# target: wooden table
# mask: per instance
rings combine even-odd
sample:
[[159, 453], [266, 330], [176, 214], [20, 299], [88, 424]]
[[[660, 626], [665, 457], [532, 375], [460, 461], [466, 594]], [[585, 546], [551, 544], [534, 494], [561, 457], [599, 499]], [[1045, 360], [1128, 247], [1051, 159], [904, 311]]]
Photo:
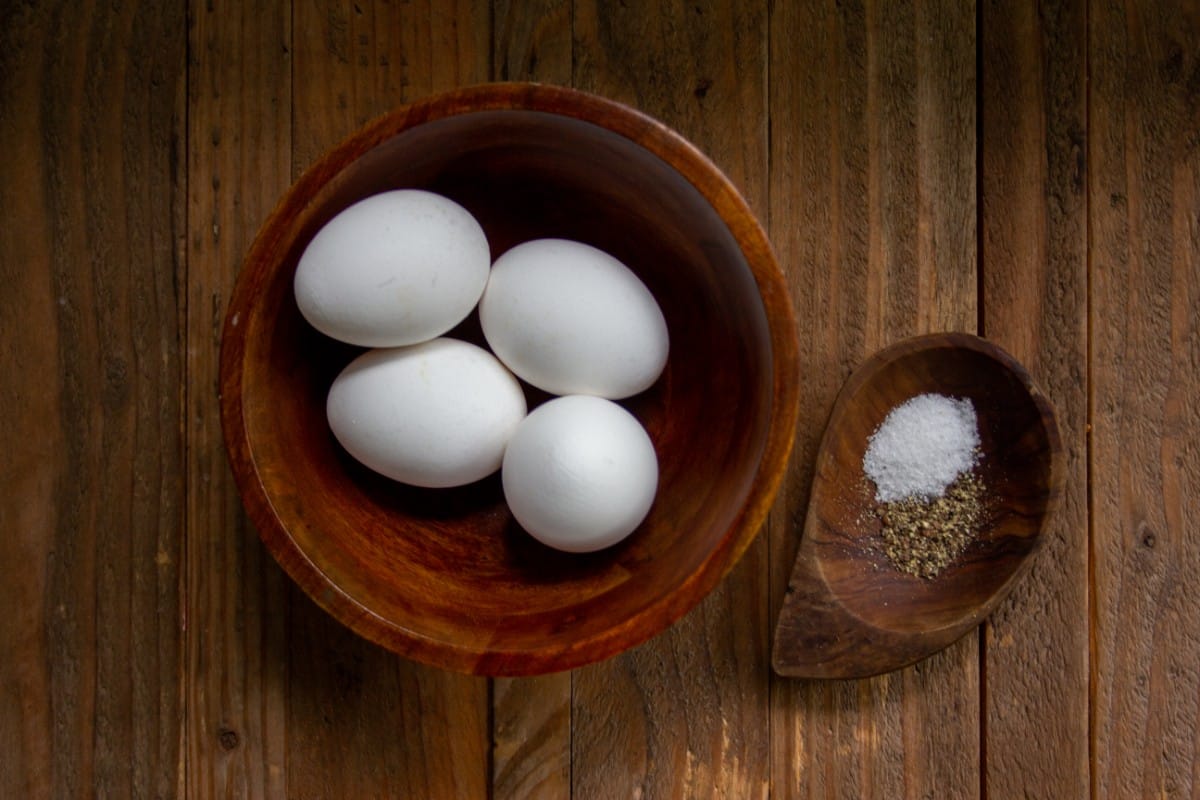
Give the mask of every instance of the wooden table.
[[[0, 796], [548, 798], [705, 797], [1049, 798], [1200, 797], [1200, 294], [1200, 6], [1190, 1], [931, 2], [484, 0], [300, 0], [279, 4], [191, 3], [4, 3], [0, 9], [0, 282]], [[375, 114], [444, 88], [504, 78], [568, 84], [629, 103], [665, 121], [704, 149], [739, 186], [768, 229], [790, 282], [802, 334], [802, 417], [789, 477], [767, 526], [734, 572], [703, 604], [651, 643], [600, 665], [539, 679], [490, 681], [416, 666], [359, 639], [324, 614], [281, 574], [245, 520], [221, 448], [215, 384], [222, 314], [247, 244], [281, 192], [328, 146]], [[1067, 450], [1066, 502], [1034, 570], [980, 631], [914, 668], [859, 682], [804, 682], [771, 677], [768, 647], [804, 513], [816, 444], [840, 382], [870, 352], [906, 334], [949, 329], [982, 332], [1024, 361], [1056, 402]]]

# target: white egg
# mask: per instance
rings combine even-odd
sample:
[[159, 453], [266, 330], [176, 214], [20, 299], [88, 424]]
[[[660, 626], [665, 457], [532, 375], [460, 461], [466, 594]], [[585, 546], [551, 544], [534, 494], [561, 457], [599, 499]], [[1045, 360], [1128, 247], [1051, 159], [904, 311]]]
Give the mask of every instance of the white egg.
[[519, 383], [492, 354], [474, 345], [449, 338], [442, 338], [402, 348], [372, 350], [355, 359], [334, 381], [327, 398], [327, 418], [335, 437], [353, 457], [377, 472], [404, 483], [431, 488], [463, 485], [483, 478], [499, 469], [507, 442], [526, 412], [526, 401]]
[[629, 535], [645, 519], [657, 492], [658, 466], [654, 447], [647, 433], [635, 417], [614, 402], [592, 396], [570, 396], [554, 399], [537, 408], [518, 426], [510, 441], [503, 460], [502, 483], [509, 509], [523, 528], [542, 543], [560, 550], [577, 553], [594, 551], [613, 545]]
[[485, 287], [490, 267], [490, 249], [482, 228], [467, 210], [447, 198], [421, 190], [395, 190], [369, 197], [343, 210], [320, 229], [301, 256], [294, 279], [294, 293], [301, 313], [317, 330], [341, 341], [368, 347], [391, 347], [427, 341], [448, 331], [470, 314]]
[[665, 366], [668, 353], [668, 334], [665, 319], [652, 294], [635, 274], [615, 258], [589, 245], [558, 238], [529, 241], [508, 251], [494, 263], [480, 306], [480, 319], [487, 342], [502, 361], [523, 380], [553, 394], [586, 394], [620, 400], [651, 387]]

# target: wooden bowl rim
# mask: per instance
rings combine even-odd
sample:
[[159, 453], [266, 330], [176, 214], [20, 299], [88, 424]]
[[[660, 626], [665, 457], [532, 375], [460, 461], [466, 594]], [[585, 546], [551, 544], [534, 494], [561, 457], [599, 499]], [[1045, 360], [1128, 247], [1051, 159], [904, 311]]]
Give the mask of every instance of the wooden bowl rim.
[[[283, 195], [249, 248], [226, 311], [220, 355], [220, 407], [225, 447], [242, 501], [264, 544], [284, 570], [322, 608], [358, 634], [405, 657], [454, 671], [493, 675], [533, 675], [570, 669], [609, 658], [658, 634], [701, 601], [736, 564], [762, 526], [782, 480], [794, 440], [799, 411], [799, 361], [796, 324], [790, 294], [765, 231], [735, 186], [700, 150], [664, 124], [624, 104], [573, 89], [534, 83], [487, 83], [432, 95], [381, 115], [341, 141], [311, 165]], [[757, 284], [768, 326], [773, 374], [767, 437], [747, 499], [724, 535], [695, 572], [672, 591], [620, 623], [566, 646], [531, 650], [501, 650], [431, 638], [388, 621], [347, 594], [326, 575], [294, 541], [272, 503], [255, 464], [244, 415], [242, 385], [247, 326], [238, 323], [251, 317], [257, 287], [271, 274], [272, 259], [268, 255], [295, 214], [301, 212], [318, 190], [354, 160], [391, 138], [415, 126], [454, 116], [487, 111], [535, 111], [574, 118], [616, 133], [661, 159], [688, 181], [714, 209], [736, 241]]]

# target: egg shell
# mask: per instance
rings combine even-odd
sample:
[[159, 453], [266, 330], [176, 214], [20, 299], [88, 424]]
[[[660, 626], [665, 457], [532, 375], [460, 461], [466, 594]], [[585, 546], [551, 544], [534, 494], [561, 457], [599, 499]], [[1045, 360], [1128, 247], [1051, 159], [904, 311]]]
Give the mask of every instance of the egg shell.
[[322, 227], [307, 246], [298, 263], [294, 279], [294, 295], [303, 317], [320, 332], [345, 342], [368, 347], [392, 347], [427, 341], [448, 331], [464, 319], [478, 302], [487, 280], [491, 260], [489, 246], [481, 226], [466, 209], [451, 200], [430, 192], [412, 189], [391, 191], [367, 197], [342, 211]]
[[377, 472], [404, 483], [433, 488], [456, 486], [480, 480], [500, 468], [505, 446], [526, 412], [526, 401], [519, 382], [492, 354], [470, 343], [448, 338], [441, 338], [408, 347], [371, 350], [351, 362], [334, 381], [327, 397], [327, 417], [334, 436], [354, 458]]
[[559, 550], [578, 553], [595, 551], [614, 545], [633, 532], [645, 518], [657, 493], [658, 463], [654, 447], [644, 428], [632, 414], [613, 402], [593, 396], [568, 396], [550, 400], [530, 413], [511, 437], [503, 460], [502, 483], [508, 507], [520, 525], [542, 543]]
[[664, 370], [670, 346], [665, 318], [651, 292], [631, 270], [614, 257], [590, 245], [563, 239], [541, 239], [520, 244], [502, 255], [493, 266], [480, 306], [480, 321], [489, 346], [518, 377], [554, 395], [586, 394], [615, 399], [632, 396], [650, 387]]

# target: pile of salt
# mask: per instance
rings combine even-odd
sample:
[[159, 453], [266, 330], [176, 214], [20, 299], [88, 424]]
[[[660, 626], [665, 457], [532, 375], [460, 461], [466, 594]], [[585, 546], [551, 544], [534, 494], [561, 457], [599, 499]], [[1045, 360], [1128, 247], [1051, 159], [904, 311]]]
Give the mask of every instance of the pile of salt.
[[864, 472], [876, 485], [876, 501], [886, 503], [916, 496], [928, 499], [942, 496], [947, 488], [961, 474], [970, 470], [975, 464], [980, 443], [975, 410], [970, 400], [952, 398], [935, 394], [922, 394], [914, 397], [894, 408], [871, 437], [863, 461]]

